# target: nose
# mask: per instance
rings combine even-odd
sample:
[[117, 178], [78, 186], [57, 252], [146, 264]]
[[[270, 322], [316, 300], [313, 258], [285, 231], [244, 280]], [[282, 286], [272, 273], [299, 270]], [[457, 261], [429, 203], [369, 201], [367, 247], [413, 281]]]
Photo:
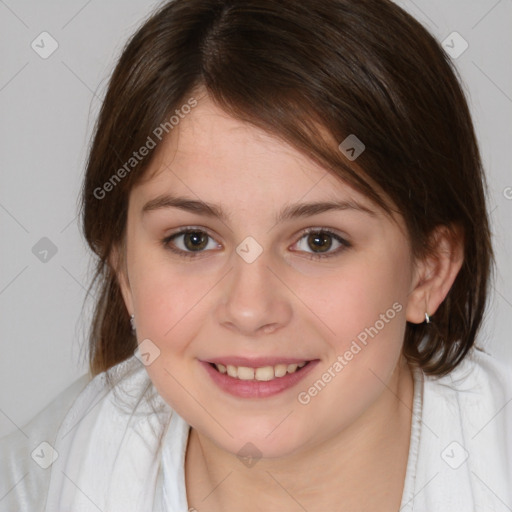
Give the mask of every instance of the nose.
[[242, 335], [254, 337], [263, 334], [269, 334], [281, 329], [290, 322], [292, 315], [292, 308], [286, 286], [274, 275], [275, 270], [270, 268], [269, 262], [264, 251], [254, 262], [248, 263], [234, 253], [234, 267], [225, 280], [219, 301], [216, 310], [217, 321], [223, 326]]

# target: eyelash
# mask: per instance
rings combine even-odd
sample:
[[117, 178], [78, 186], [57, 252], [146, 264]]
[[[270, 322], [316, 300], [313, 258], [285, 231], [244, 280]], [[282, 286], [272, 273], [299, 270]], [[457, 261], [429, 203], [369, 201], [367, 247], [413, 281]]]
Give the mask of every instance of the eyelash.
[[[312, 233], [319, 234], [324, 234], [333, 238], [341, 244], [341, 246], [333, 252], [323, 254], [321, 253], [305, 253], [308, 254], [307, 258], [313, 260], [320, 260], [336, 256], [345, 249], [351, 247], [351, 244], [340, 236], [332, 231], [328, 228], [308, 228], [302, 232], [298, 240], [302, 240], [307, 235]], [[164, 247], [181, 257], [191, 259], [197, 258], [206, 251], [188, 252], [174, 247], [169, 243], [179, 236], [191, 233], [205, 233], [209, 238], [214, 239], [205, 229], [193, 227], [187, 227], [164, 238], [162, 241]]]

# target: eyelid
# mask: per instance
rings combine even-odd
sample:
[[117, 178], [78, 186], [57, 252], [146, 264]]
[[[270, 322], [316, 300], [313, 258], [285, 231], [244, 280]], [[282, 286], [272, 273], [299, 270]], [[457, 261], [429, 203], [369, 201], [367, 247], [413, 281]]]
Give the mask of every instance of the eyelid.
[[212, 238], [215, 238], [212, 233], [208, 228], [202, 226], [196, 225], [188, 225], [190, 226], [185, 225], [187, 226], [182, 226], [178, 228], [173, 232], [169, 234], [164, 238], [166, 239], [170, 239], [175, 236], [189, 232], [203, 232], [207, 234]]
[[300, 237], [310, 233], [326, 233], [334, 236], [346, 243], [349, 244], [348, 240], [344, 237], [346, 236], [341, 234], [336, 229], [323, 226], [319, 226], [317, 227], [309, 227], [299, 232]]
[[[326, 234], [330, 236], [340, 243], [340, 247], [333, 251], [324, 253], [306, 252], [307, 256], [306, 257], [313, 260], [335, 257], [348, 248], [352, 247], [352, 245], [347, 239], [332, 228], [326, 227], [311, 227], [305, 229], [298, 234], [298, 239], [293, 245], [297, 244], [305, 236], [311, 233], [321, 233]], [[301, 250], [296, 252], [302, 252]]]
[[[350, 242], [331, 228], [325, 227], [310, 227], [303, 230], [295, 237], [299, 238], [292, 244], [295, 245], [299, 242], [307, 235], [311, 233], [321, 233], [329, 235], [341, 244], [341, 247], [331, 252], [322, 253], [306, 252], [308, 259], [319, 259], [337, 256], [341, 251], [352, 246]], [[209, 229], [201, 226], [182, 226], [176, 231], [164, 237], [162, 241], [164, 247], [181, 256], [187, 258], [195, 258], [200, 257], [210, 251], [184, 251], [173, 247], [170, 243], [173, 239], [191, 232], [201, 232], [205, 234], [211, 239], [217, 241], [211, 233]], [[298, 252], [305, 252], [303, 251], [295, 251]]]
[[215, 237], [214, 237], [209, 229], [202, 226], [182, 226], [175, 231], [164, 237], [161, 241], [162, 245], [167, 249], [181, 257], [188, 258], [192, 259], [200, 257], [210, 251], [184, 251], [172, 246], [171, 242], [176, 238], [191, 232], [198, 232], [206, 234], [209, 238], [213, 240], [218, 244]]

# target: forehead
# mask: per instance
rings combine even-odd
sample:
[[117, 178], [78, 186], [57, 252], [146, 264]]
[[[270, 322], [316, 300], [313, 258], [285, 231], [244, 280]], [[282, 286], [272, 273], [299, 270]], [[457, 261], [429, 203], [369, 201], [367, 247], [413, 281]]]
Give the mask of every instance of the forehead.
[[296, 201], [302, 198], [309, 200], [325, 200], [354, 199], [370, 208], [375, 208], [368, 199], [330, 172], [285, 142], [250, 124], [231, 117], [212, 102], [207, 96], [203, 96], [193, 110], [183, 118], [163, 140], [138, 188], [144, 198], [167, 191], [186, 196], [196, 195], [198, 199], [210, 199], [215, 202], [257, 206]]

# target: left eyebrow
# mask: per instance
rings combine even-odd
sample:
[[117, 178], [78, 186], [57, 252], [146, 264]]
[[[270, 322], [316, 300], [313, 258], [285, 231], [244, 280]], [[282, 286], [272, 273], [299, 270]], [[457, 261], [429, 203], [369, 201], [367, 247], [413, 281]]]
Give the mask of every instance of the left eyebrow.
[[372, 210], [354, 201], [326, 201], [322, 202], [293, 204], [284, 208], [279, 214], [276, 219], [276, 223], [298, 218], [308, 217], [330, 211], [334, 211], [353, 210], [362, 212], [376, 217], [376, 213]]
[[[218, 218], [228, 223], [230, 217], [222, 208], [221, 206], [191, 198], [176, 196], [165, 194], [157, 197], [149, 201], [143, 206], [142, 211], [143, 215], [149, 212], [165, 208], [176, 208], [193, 213], [210, 217]], [[298, 218], [310, 217], [324, 212], [333, 211], [353, 210], [358, 211], [374, 216], [377, 214], [374, 211], [354, 201], [322, 201], [324, 202], [301, 203], [297, 203], [287, 206], [275, 217], [275, 224]]]

